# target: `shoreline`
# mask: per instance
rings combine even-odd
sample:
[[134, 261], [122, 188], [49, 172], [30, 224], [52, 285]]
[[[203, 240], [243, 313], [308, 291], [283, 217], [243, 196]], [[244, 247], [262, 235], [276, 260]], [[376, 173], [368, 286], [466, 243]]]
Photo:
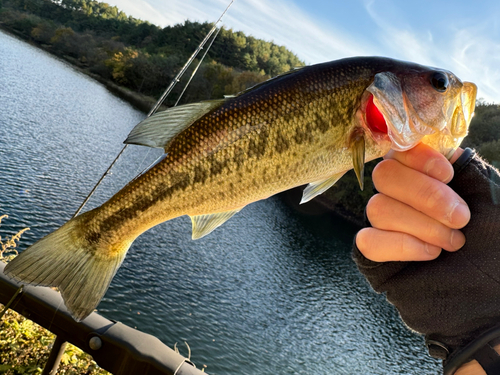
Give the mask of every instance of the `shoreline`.
[[[0, 22], [0, 29], [11, 36], [16, 38], [48, 53], [54, 57], [66, 63], [77, 71], [86, 75], [105, 86], [111, 93], [132, 105], [136, 109], [147, 114], [156, 103], [157, 101], [155, 98], [138, 93], [128, 89], [89, 71], [88, 68], [83, 67], [79, 61], [69, 56], [56, 53], [51, 47], [51, 46], [38, 43], [29, 37], [22, 33], [5, 25], [4, 23]], [[160, 109], [166, 109], [166, 106], [162, 105]]]
[[[51, 46], [38, 43], [19, 31], [7, 27], [4, 23], [0, 22], [0, 30], [1, 30], [16, 38], [48, 53], [52, 56], [67, 64], [72, 68], [84, 74], [105, 86], [112, 94], [132, 105], [136, 109], [144, 113], [148, 113], [152, 107], [156, 104], [157, 100], [149, 96], [143, 95], [118, 85], [111, 81], [89, 71], [87, 68], [83, 67], [79, 61], [69, 56], [56, 53], [52, 50]], [[299, 204], [302, 193], [303, 187], [297, 187], [277, 194], [286, 204], [291, 206], [299, 212], [312, 213], [316, 213], [327, 212], [346, 221], [360, 228], [364, 226], [363, 220], [344, 209], [335, 206], [327, 197], [323, 196], [317, 197], [314, 203], [304, 206]], [[166, 109], [168, 107], [161, 105], [160, 110]]]

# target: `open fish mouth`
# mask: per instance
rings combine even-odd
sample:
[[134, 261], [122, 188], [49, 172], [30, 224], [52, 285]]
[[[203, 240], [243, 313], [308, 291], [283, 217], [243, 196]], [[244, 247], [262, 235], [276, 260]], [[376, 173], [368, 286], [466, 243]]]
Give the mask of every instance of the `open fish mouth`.
[[[406, 82], [390, 72], [376, 73], [373, 83], [366, 90], [373, 95], [373, 102], [385, 119], [387, 126], [387, 134], [392, 144], [391, 148], [397, 151], [405, 151], [412, 148], [421, 141], [439, 150], [447, 156], [455, 150], [467, 134], [474, 110], [477, 91], [476, 85], [469, 82], [462, 82], [450, 72], [442, 70], [437, 70], [433, 72], [414, 78]], [[420, 85], [414, 85], [416, 79], [421, 80]], [[440, 111], [434, 110], [438, 106], [442, 107]], [[418, 88], [412, 90], [406, 87]]]

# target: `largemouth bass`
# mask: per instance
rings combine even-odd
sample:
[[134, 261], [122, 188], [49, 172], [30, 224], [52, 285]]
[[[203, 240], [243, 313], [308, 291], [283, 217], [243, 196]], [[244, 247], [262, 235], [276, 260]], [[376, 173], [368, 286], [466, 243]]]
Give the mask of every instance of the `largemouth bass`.
[[165, 158], [132, 181], [101, 206], [74, 218], [24, 251], [5, 268], [5, 274], [27, 283], [59, 287], [68, 310], [78, 321], [89, 315], [99, 303], [135, 238], [155, 225], [182, 215], [191, 216], [193, 239], [205, 236], [247, 205], [291, 188], [307, 184], [302, 201], [306, 202], [328, 189], [348, 170], [354, 168], [362, 189], [364, 162], [383, 156], [389, 149], [406, 150], [422, 141], [448, 156], [466, 135], [475, 105], [476, 87], [471, 83], [462, 83], [452, 72], [385, 58], [361, 57], [340, 60], [301, 68], [279, 76], [232, 97], [171, 108], [146, 119], [134, 128], [125, 143], [165, 148]]

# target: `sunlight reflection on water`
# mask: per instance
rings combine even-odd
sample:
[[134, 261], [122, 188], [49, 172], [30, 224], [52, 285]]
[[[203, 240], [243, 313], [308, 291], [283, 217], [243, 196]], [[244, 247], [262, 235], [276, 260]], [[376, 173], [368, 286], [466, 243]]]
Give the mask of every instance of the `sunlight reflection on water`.
[[[191, 225], [188, 218], [182, 217], [156, 227], [135, 242], [99, 308], [100, 314], [155, 335], [171, 347], [176, 342], [187, 341], [193, 351], [192, 360], [212, 374], [364, 374], [439, 373], [440, 364], [424, 354], [423, 341], [406, 330], [392, 307], [385, 303], [384, 297], [372, 293], [350, 258], [351, 239], [355, 230], [328, 215], [310, 216], [295, 212], [278, 198], [272, 198], [249, 206], [214, 233], [198, 241], [190, 240]], [[29, 225], [32, 229], [22, 238], [24, 247], [59, 226], [70, 217], [119, 151], [128, 132], [144, 115], [110, 94], [104, 87], [43, 52], [0, 32], [0, 214], [8, 213], [11, 217], [2, 224], [2, 233], [10, 234]], [[101, 204], [158, 155], [158, 151], [135, 146], [129, 148], [86, 209]]]

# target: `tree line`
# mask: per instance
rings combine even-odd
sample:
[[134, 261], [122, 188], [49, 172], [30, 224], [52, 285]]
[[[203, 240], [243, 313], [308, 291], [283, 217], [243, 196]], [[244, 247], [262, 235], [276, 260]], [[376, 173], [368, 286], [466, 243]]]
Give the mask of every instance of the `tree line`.
[[487, 103], [481, 100], [479, 100], [476, 104], [475, 112], [469, 130], [469, 135], [463, 140], [463, 147], [468, 147], [476, 149], [480, 155], [498, 168], [500, 168], [500, 106], [493, 103]]
[[[156, 97], [160, 95], [211, 28], [212, 24], [186, 21], [182, 24], [162, 28], [126, 15], [116, 7], [93, 0], [0, 0], [0, 22], [7, 28], [21, 34], [54, 53], [69, 59], [75, 64], [105, 79], [140, 93]], [[206, 100], [236, 93], [276, 75], [287, 71], [291, 68], [304, 65], [295, 55], [284, 47], [227, 29], [222, 29], [186, 94], [183, 102]], [[500, 107], [495, 104], [478, 101], [468, 135], [462, 146], [474, 148], [495, 166], [500, 167]], [[361, 222], [365, 205], [374, 192], [371, 180], [371, 172], [377, 161], [367, 163], [365, 170], [365, 190], [360, 193], [356, 176], [351, 171], [321, 197], [338, 212], [354, 221]], [[178, 85], [178, 91], [172, 94], [167, 104], [172, 105], [176, 100], [182, 85]]]
[[[93, 0], [0, 0], [0, 22], [7, 28], [21, 34], [54, 53], [61, 56], [103, 78], [142, 94], [159, 97], [214, 24], [187, 21], [183, 23], [163, 28], [127, 15], [116, 7]], [[206, 100], [236, 93], [271, 77], [304, 64], [297, 56], [284, 47], [231, 30], [223, 28], [214, 42], [186, 97], [186, 101]], [[173, 103], [176, 99], [174, 93], [170, 99]]]

